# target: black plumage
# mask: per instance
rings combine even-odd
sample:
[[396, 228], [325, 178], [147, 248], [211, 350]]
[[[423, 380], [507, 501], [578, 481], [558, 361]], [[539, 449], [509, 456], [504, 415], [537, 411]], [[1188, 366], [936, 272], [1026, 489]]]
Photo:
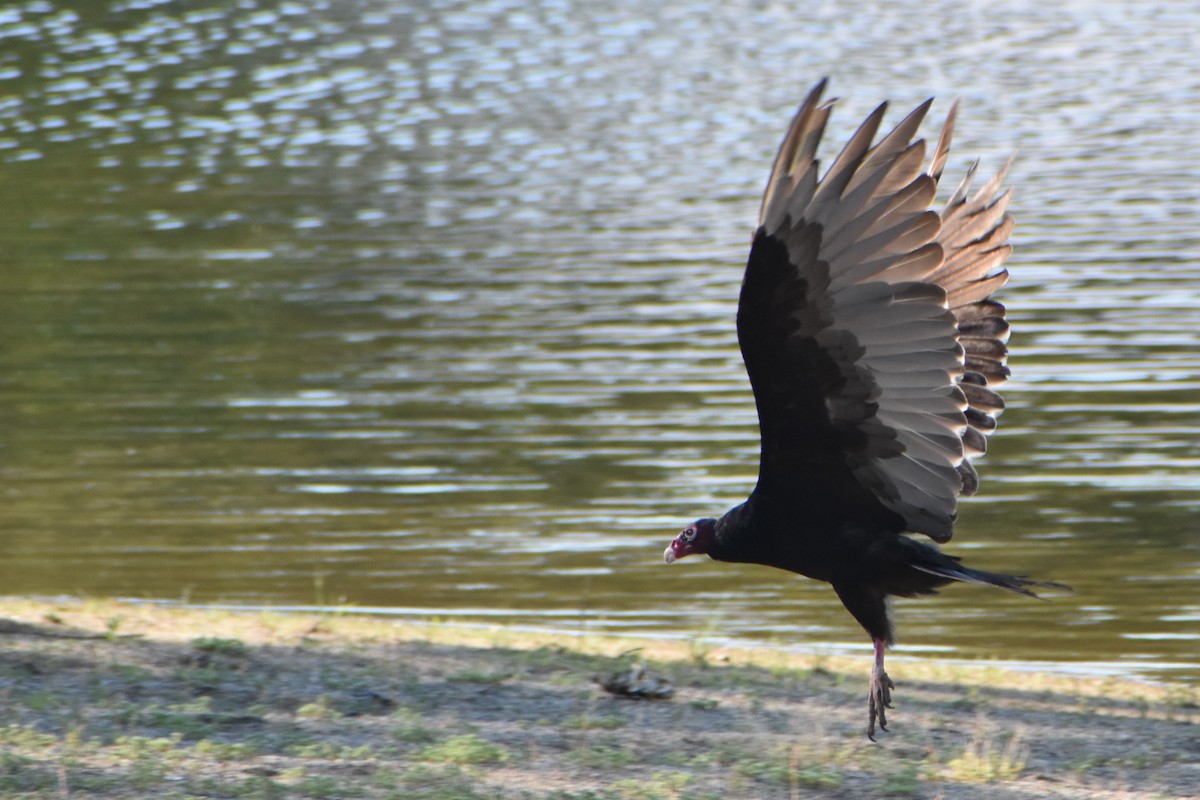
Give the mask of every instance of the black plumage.
[[979, 483], [970, 459], [983, 453], [1004, 404], [995, 390], [1008, 378], [1005, 308], [990, 296], [1008, 280], [1003, 264], [1010, 251], [1005, 170], [973, 194], [968, 193], [974, 167], [939, 212], [931, 210], [948, 153], [957, 107], [952, 107], [927, 168], [924, 141], [914, 137], [932, 102], [923, 103], [874, 144], [887, 104], [871, 113], [821, 177], [816, 152], [833, 104], [822, 102], [823, 80], [802, 104], [780, 148], [767, 185], [741, 291], [737, 320], [738, 340], [757, 404], [761, 441], [759, 480], [748, 500], [719, 517], [690, 524], [666, 549], [666, 561], [701, 552], [719, 560], [770, 565], [831, 583], [846, 607], [871, 636], [877, 652], [869, 690], [868, 735], [885, 725], [892, 684], [883, 668], [884, 649], [895, 640], [887, 598], [928, 595], [954, 580], [993, 585], [1029, 595], [1031, 587], [1060, 586], [970, 569], [913, 533], [941, 542], [950, 540], [959, 496], [973, 494]]

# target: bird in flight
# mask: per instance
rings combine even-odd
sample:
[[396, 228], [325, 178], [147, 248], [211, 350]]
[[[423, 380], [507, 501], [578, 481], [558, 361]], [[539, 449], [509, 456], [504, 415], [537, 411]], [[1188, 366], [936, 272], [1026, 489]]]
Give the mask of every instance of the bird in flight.
[[1007, 167], [972, 194], [973, 167], [939, 212], [932, 209], [947, 157], [958, 105], [951, 108], [927, 167], [925, 141], [914, 137], [933, 100], [925, 101], [874, 144], [887, 104], [872, 111], [821, 176], [816, 152], [834, 102], [822, 102], [824, 79], [812, 90], [796, 114], [778, 152], [766, 188], [741, 289], [737, 318], [738, 340], [757, 405], [761, 444], [758, 482], [747, 500], [719, 517], [691, 522], [666, 548], [665, 562], [705, 552], [715, 560], [769, 565], [830, 583], [845, 606], [873, 639], [875, 657], [868, 690], [868, 735], [873, 741], [877, 724], [885, 731], [893, 684], [884, 669], [884, 653], [895, 639], [888, 598], [929, 595], [953, 581], [992, 585], [1035, 597], [1032, 589], [1068, 587], [971, 569], [915, 533], [942, 544], [951, 538], [959, 496], [975, 494], [979, 482], [971, 460], [982, 454], [1004, 404], [996, 390], [1008, 378], [1005, 307], [990, 296], [1006, 282], [1012, 220], [1006, 212], [1010, 193], [1002, 189]]

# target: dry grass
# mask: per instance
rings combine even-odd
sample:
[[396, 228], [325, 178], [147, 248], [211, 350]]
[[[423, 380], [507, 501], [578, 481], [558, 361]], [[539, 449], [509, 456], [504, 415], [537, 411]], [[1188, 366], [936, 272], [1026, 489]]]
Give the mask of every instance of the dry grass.
[[[519, 798], [565, 800], [918, 797], [983, 798], [1149, 798], [1190, 796], [1200, 774], [1200, 718], [1195, 687], [1006, 672], [992, 667], [898, 660], [891, 672], [899, 684], [891, 734], [872, 746], [862, 734], [866, 660], [804, 657], [772, 650], [697, 649], [686, 643], [546, 635], [505, 629], [405, 623], [353, 615], [279, 614], [167, 608], [107, 601], [0, 599], [0, 698], [0, 797], [68, 798], [351, 797], [424, 799]], [[677, 686], [674, 700], [636, 702], [612, 698], [598, 689], [593, 677], [629, 666], [633, 646], [651, 670]]]

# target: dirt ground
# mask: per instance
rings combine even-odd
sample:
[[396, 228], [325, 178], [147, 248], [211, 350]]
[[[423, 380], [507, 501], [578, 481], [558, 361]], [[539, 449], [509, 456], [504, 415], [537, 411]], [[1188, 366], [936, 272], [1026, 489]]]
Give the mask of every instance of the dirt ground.
[[[561, 636], [440, 624], [416, 625], [349, 614], [296, 615], [181, 609], [108, 601], [0, 599], [0, 797], [86, 798], [401, 798], [405, 800], [521, 798], [581, 800], [864, 798], [1200, 798], [1200, 692], [1193, 686], [1068, 678], [898, 659], [888, 669], [897, 685], [889, 728], [874, 745], [864, 735], [868, 659], [813, 659], [768, 650], [726, 651], [688, 644]], [[653, 688], [674, 690], [668, 699], [626, 699], [603, 690], [602, 679], [626, 672], [641, 662]]]

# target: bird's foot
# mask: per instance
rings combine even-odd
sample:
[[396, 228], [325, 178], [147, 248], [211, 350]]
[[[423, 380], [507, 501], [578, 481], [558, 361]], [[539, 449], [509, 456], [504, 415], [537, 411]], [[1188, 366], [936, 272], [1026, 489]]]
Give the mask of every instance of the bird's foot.
[[887, 731], [886, 709], [894, 708], [891, 704], [891, 690], [895, 685], [883, 669], [881, 663], [877, 662], [872, 671], [869, 687], [869, 700], [868, 707], [869, 717], [867, 735], [871, 741], [875, 741], [876, 720], [881, 730]]

